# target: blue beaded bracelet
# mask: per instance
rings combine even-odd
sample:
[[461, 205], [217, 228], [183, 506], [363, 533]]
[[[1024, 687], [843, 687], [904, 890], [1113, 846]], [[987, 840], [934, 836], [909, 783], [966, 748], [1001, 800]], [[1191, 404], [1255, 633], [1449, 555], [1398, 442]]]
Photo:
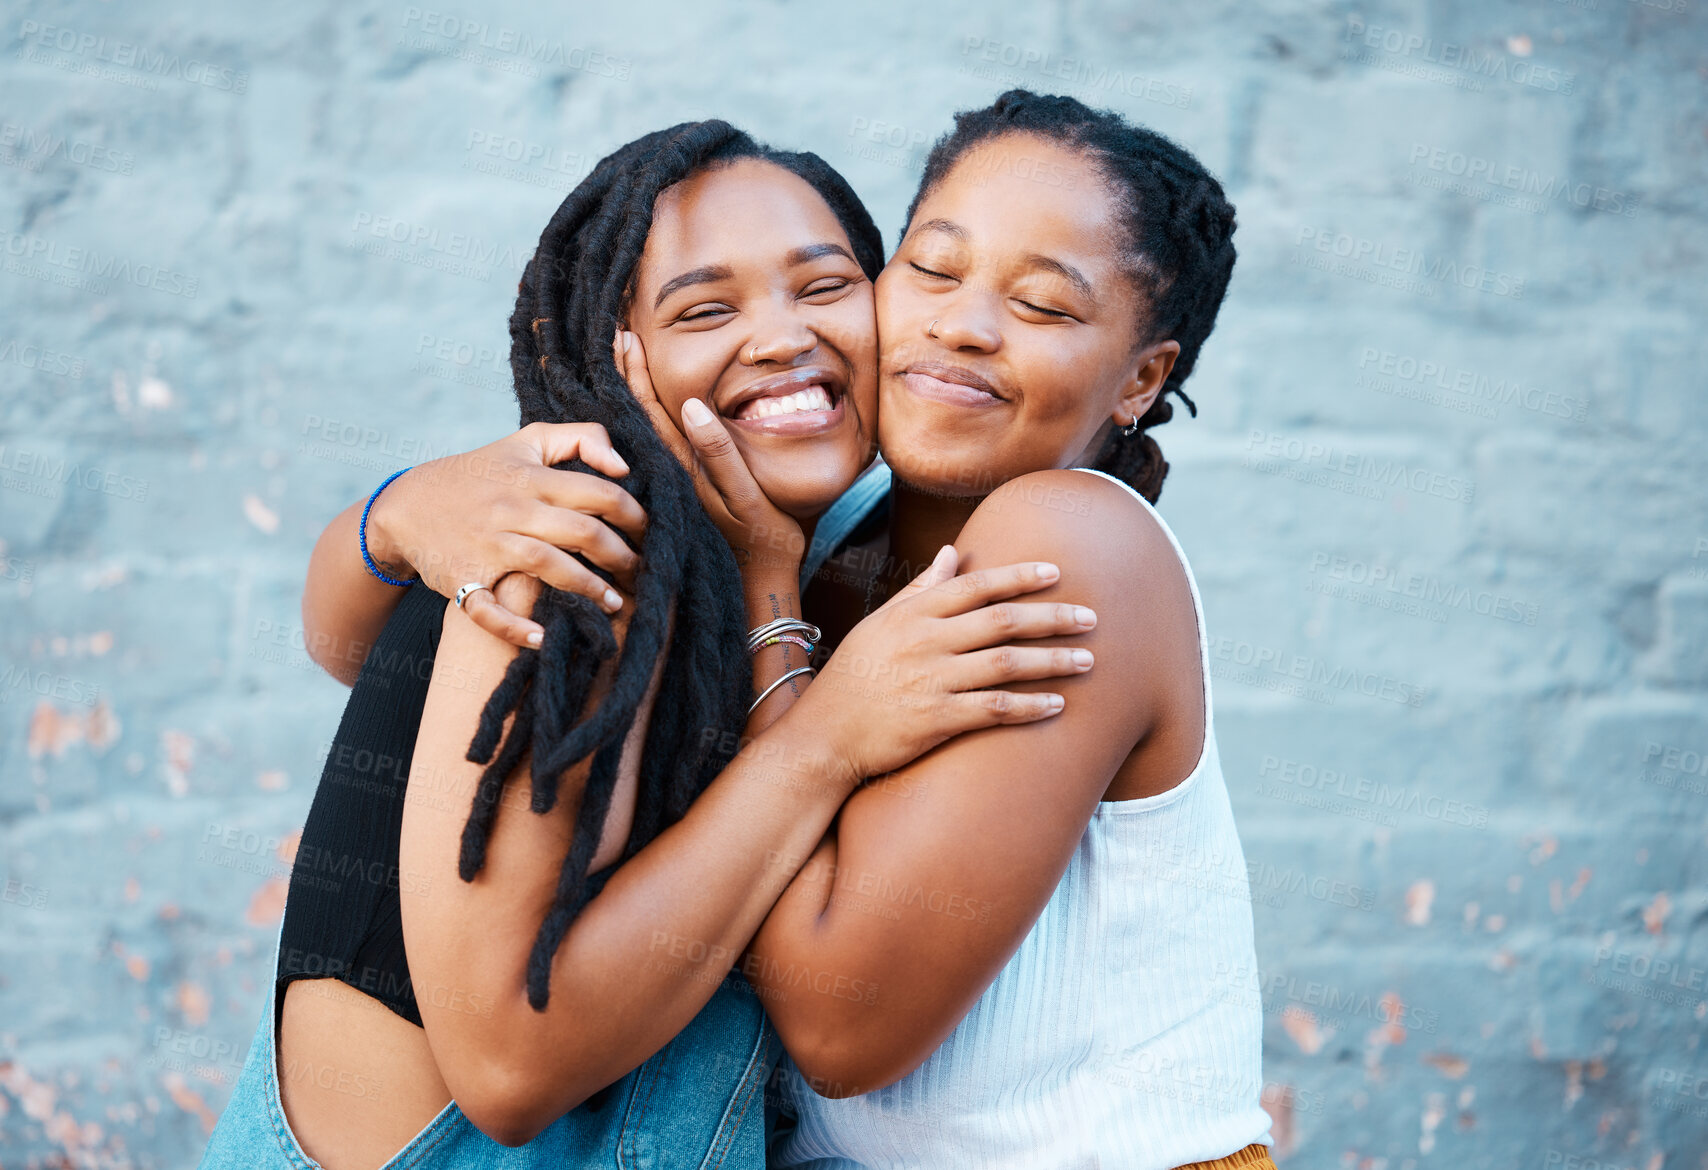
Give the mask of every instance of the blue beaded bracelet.
[[389, 475], [370, 496], [364, 508], [359, 527], [359, 542], [361, 554], [368, 571], [380, 580], [390, 585], [403, 587], [413, 585], [415, 581], [395, 579], [382, 572], [371, 556], [366, 543], [366, 526], [371, 509], [381, 492], [392, 482], [411, 468], [406, 467]]

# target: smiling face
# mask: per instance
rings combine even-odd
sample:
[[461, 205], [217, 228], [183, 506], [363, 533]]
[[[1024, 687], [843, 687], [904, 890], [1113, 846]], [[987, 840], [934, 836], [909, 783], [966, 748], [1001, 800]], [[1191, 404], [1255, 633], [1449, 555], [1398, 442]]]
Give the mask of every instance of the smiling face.
[[917, 207], [907, 235], [876, 284], [881, 339], [880, 442], [886, 461], [904, 481], [929, 492], [978, 497], [1027, 472], [1089, 463], [1106, 427], [1144, 414], [1160, 389], [1180, 348], [1173, 340], [1138, 347], [1145, 306], [1127, 269], [1126, 238], [1105, 177], [1083, 152], [1019, 131], [971, 146]]
[[875, 440], [877, 336], [872, 285], [856, 261], [846, 233], [824, 199], [804, 180], [780, 166], [759, 159], [741, 159], [700, 173], [666, 190], [656, 201], [652, 227], [634, 278], [625, 324], [641, 339], [658, 398], [680, 427], [681, 407], [689, 397], [702, 399], [722, 419], [759, 486], [779, 508], [801, 520], [822, 513], [870, 461]]

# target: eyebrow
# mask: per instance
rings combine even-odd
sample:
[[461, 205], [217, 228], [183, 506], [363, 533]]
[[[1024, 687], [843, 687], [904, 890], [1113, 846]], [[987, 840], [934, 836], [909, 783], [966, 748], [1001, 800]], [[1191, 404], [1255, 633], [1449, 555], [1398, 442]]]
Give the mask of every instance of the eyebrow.
[[785, 263], [792, 268], [831, 255], [839, 255], [853, 262], [857, 262], [847, 249], [840, 245], [830, 242], [822, 242], [797, 248], [786, 254]]
[[1073, 266], [1051, 257], [1035, 253], [1024, 256], [1024, 262], [1030, 267], [1050, 272], [1060, 276], [1067, 281], [1086, 299], [1095, 302], [1096, 298], [1093, 288], [1089, 280]]
[[[672, 294], [684, 288], [733, 278], [734, 274], [730, 268], [720, 265], [705, 265], [676, 276], [662, 286], [655, 299], [655, 310]], [[857, 262], [846, 248], [833, 242], [821, 242], [792, 249], [785, 257], [785, 264], [789, 267], [795, 267], [831, 255], [839, 255], [853, 262]]]
[[940, 231], [962, 241], [968, 240], [969, 234], [965, 228], [951, 221], [939, 217], [921, 222], [915, 230], [920, 232], [933, 231]]
[[734, 272], [727, 267], [719, 265], [706, 265], [685, 272], [666, 282], [656, 296], [654, 306], [655, 310], [672, 294], [684, 288], [733, 278]]
[[[1023, 258], [1023, 262], [1029, 267], [1051, 272], [1063, 278], [1088, 300], [1096, 302], [1096, 295], [1091, 282], [1075, 267], [1052, 257], [1032, 252]], [[920, 232], [938, 231], [964, 242], [969, 239], [969, 234], [964, 227], [946, 219], [937, 218], [921, 222], [915, 230]]]

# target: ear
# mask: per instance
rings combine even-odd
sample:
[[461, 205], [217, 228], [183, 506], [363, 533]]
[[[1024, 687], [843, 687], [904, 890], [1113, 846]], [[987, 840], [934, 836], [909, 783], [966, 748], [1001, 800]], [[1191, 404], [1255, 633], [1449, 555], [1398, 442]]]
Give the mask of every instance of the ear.
[[1114, 426], [1120, 428], [1145, 415], [1154, 403], [1170, 374], [1180, 350], [1180, 344], [1174, 340], [1166, 340], [1147, 347], [1136, 354], [1111, 418]]

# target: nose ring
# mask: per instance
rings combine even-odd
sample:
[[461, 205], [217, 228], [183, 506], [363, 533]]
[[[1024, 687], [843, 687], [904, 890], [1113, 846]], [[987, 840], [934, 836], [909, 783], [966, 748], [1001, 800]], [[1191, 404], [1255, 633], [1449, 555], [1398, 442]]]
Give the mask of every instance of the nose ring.
[[757, 365], [757, 343], [754, 343], [750, 348], [748, 356], [748, 364], [753, 365]]
[[940, 319], [934, 319], [928, 327], [927, 331], [928, 335], [934, 339], [938, 337], [936, 329]]

